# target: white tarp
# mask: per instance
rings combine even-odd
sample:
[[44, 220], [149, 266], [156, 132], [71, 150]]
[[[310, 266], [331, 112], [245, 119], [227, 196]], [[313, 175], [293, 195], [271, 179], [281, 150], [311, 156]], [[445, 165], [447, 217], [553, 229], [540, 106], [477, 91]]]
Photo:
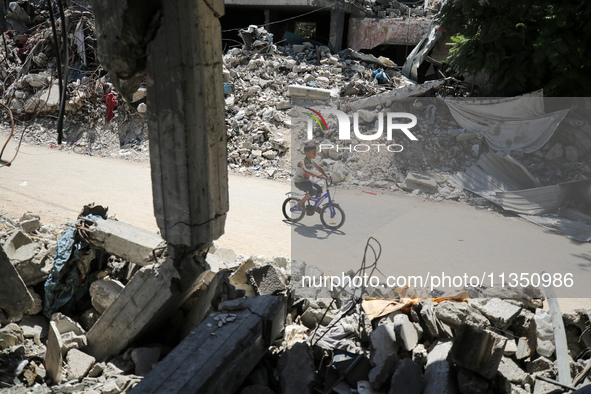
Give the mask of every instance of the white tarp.
[[541, 90], [525, 95], [516, 97], [496, 99], [473, 99], [443, 98], [456, 122], [463, 128], [477, 134], [480, 138], [484, 138], [492, 150], [504, 152], [519, 151], [526, 153], [530, 153], [538, 150], [548, 141], [568, 112], [568, 109], [554, 112], [548, 114], [544, 112], [543, 94]]

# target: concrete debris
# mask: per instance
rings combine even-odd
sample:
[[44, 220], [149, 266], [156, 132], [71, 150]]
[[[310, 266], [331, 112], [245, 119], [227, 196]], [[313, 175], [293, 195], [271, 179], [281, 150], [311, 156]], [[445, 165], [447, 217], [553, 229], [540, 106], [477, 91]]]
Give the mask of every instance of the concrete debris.
[[92, 304], [98, 313], [103, 313], [115, 300], [124, 287], [123, 284], [115, 280], [99, 280], [92, 283], [89, 290], [92, 301]]
[[73, 349], [68, 351], [66, 358], [68, 364], [67, 377], [68, 381], [73, 380], [79, 380], [85, 377], [95, 363], [94, 357], [88, 355], [76, 349]]
[[476, 328], [485, 328], [490, 326], [490, 321], [478, 311], [470, 306], [468, 303], [452, 301], [442, 301], [435, 309], [435, 314], [438, 319], [454, 328], [459, 328], [464, 323], [472, 326]]
[[122, 258], [134, 264], [142, 266], [148, 264], [153, 260], [153, 251], [159, 247], [163, 242], [162, 238], [158, 235], [149, 231], [115, 220], [98, 220], [88, 235], [91, 242], [95, 247], [102, 249], [109, 253]]
[[522, 308], [503, 300], [496, 298], [485, 298], [483, 299], [477, 299], [470, 302], [471, 306], [480, 311], [483, 315], [489, 319], [492, 325], [501, 329], [505, 329], [509, 327], [513, 321], [519, 314]]
[[399, 346], [396, 340], [396, 335], [394, 329], [394, 325], [391, 323], [387, 323], [377, 327], [370, 335], [370, 341], [372, 350], [371, 359], [372, 364], [377, 366], [382, 363], [393, 353], [397, 353], [399, 349]]
[[316, 376], [312, 351], [308, 345], [304, 343], [296, 343], [293, 347], [282, 354], [278, 362], [279, 376], [282, 392], [286, 394], [296, 394], [306, 392], [312, 392]]
[[422, 368], [412, 360], [408, 359], [403, 359], [398, 364], [391, 380], [389, 394], [403, 393], [414, 394], [421, 394], [423, 391], [423, 381]]
[[23, 331], [20, 326], [14, 323], [12, 323], [0, 329], [0, 350], [23, 344], [24, 342], [24, 338]]
[[407, 315], [403, 314], [399, 314], [394, 317], [394, 330], [397, 342], [405, 350], [410, 352], [416, 347], [418, 343], [419, 337], [418, 333], [413, 323], [411, 323]]
[[158, 362], [161, 355], [161, 349], [157, 347], [144, 347], [134, 349], [131, 353], [131, 358], [135, 365], [135, 375], [144, 376], [149, 373]]
[[491, 331], [480, 329], [475, 329], [471, 326], [467, 324], [462, 324], [457, 332], [449, 355], [450, 361], [464, 368], [478, 373], [486, 379], [492, 379], [496, 374], [503, 355], [504, 350], [507, 339]]
[[3, 248], [0, 245], [0, 324], [4, 324], [20, 320], [24, 314], [33, 306], [34, 301], [26, 286], [16, 269], [10, 261]]
[[369, 380], [371, 387], [375, 390], [381, 390], [390, 381], [393, 374], [397, 367], [399, 360], [397, 353], [391, 353], [388, 357], [381, 362], [372, 369], [369, 374]]
[[452, 342], [439, 342], [430, 350], [427, 360], [424, 376], [424, 383], [423, 394], [454, 394], [458, 392], [456, 380], [452, 370], [452, 365], [449, 363], [448, 358], [452, 346]]
[[287, 278], [284, 273], [280, 271], [280, 269], [271, 265], [266, 265], [249, 269], [246, 273], [252, 284], [256, 288], [259, 295], [274, 295], [285, 292], [287, 289]]

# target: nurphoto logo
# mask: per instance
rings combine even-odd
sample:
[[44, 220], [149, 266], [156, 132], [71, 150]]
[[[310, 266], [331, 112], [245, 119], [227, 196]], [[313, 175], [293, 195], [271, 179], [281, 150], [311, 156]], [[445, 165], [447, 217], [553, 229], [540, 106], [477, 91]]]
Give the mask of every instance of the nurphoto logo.
[[[400, 152], [404, 149], [402, 145], [396, 143], [392, 143], [394, 133], [401, 131], [406, 137], [412, 141], [418, 141], [417, 137], [409, 130], [417, 124], [417, 119], [415, 115], [403, 112], [387, 112], [384, 120], [384, 113], [380, 111], [377, 115], [378, 126], [373, 134], [364, 134], [359, 129], [359, 115], [357, 111], [353, 115], [353, 133], [355, 138], [361, 141], [375, 141], [381, 138], [386, 128], [386, 138], [389, 144], [379, 143], [363, 143], [343, 145], [330, 143], [330, 144], [323, 143], [319, 145], [319, 151], [334, 149], [338, 151], [361, 152], [384, 149], [390, 152]], [[334, 109], [323, 109], [322, 112], [326, 115], [332, 115], [336, 116], [338, 123], [338, 139], [344, 142], [351, 141], [351, 122], [349, 117], [345, 112]], [[320, 112], [308, 107], [309, 112], [303, 112], [310, 117], [307, 120], [307, 140], [312, 140], [314, 136], [314, 124], [318, 125], [321, 131], [328, 132], [328, 125], [324, 117]], [[407, 122], [400, 123], [401, 120], [411, 120]]]

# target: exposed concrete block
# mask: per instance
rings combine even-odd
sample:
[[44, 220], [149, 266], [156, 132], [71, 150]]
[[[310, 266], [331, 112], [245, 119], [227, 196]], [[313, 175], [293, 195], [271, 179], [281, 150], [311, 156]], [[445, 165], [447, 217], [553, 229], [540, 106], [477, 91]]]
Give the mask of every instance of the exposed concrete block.
[[315, 88], [306, 86], [296, 85], [289, 85], [287, 95], [289, 97], [295, 98], [316, 99], [330, 99], [331, 95], [331, 91], [327, 89]]
[[407, 18], [403, 19], [399, 18], [350, 18], [349, 25], [348, 47], [356, 50], [367, 49], [372, 49], [380, 45], [416, 45], [429, 31], [431, 23], [431, 19]]
[[507, 338], [507, 341], [504, 352], [504, 356], [508, 357], [512, 356], [516, 353], [517, 349], [517, 344], [515, 339], [511, 338]]
[[5, 324], [14, 321], [20, 320], [25, 313], [33, 306], [34, 302], [32, 297], [16, 269], [10, 261], [3, 248], [0, 245], [0, 323]]
[[413, 323], [412, 324], [406, 314], [399, 314], [394, 317], [394, 329], [397, 341], [402, 348], [410, 352], [415, 348], [418, 342], [419, 338], [418, 333]]
[[86, 376], [95, 362], [94, 357], [88, 355], [76, 349], [73, 349], [68, 352], [66, 357], [68, 366], [67, 377], [68, 380], [81, 379]]
[[39, 230], [40, 226], [40, 220], [37, 218], [34, 218], [26, 220], [20, 222], [21, 227], [24, 232], [29, 233]]
[[439, 333], [437, 326], [437, 317], [435, 316], [433, 303], [430, 299], [421, 301], [420, 317], [423, 322], [427, 332], [431, 337], [436, 338], [438, 337]]
[[15, 230], [9, 237], [4, 244], [5, 253], [14, 265], [20, 262], [28, 261], [34, 258], [36, 251], [38, 247], [36, 243], [23, 232], [19, 230]]
[[519, 360], [524, 359], [531, 356], [533, 353], [530, 347], [528, 338], [524, 337], [520, 337], [518, 341], [517, 349], [515, 355], [516, 359]]
[[389, 323], [378, 326], [370, 335], [370, 340], [372, 349], [371, 358], [372, 365], [378, 365], [388, 358], [391, 353], [397, 353], [399, 346], [396, 341], [396, 337], [393, 324]]
[[278, 269], [272, 265], [264, 265], [264, 266], [252, 268], [246, 272], [252, 284], [256, 287], [257, 291], [260, 295], [275, 295], [287, 291], [287, 277]]
[[245, 284], [249, 284], [249, 280], [246, 273], [250, 269], [256, 267], [255, 263], [250, 258], [248, 260], [241, 264], [239, 268], [235, 271], [234, 271], [230, 277], [230, 282], [234, 285]]
[[387, 358], [377, 365], [370, 371], [369, 376], [369, 380], [371, 387], [375, 390], [380, 390], [390, 381], [399, 361], [398, 355], [395, 353], [391, 353]]
[[163, 241], [159, 235], [143, 229], [115, 220], [98, 220], [89, 233], [89, 237], [92, 243], [98, 247], [103, 249], [108, 253], [115, 255], [135, 264], [142, 266], [150, 263], [150, 259], [154, 249], [160, 246]]
[[187, 261], [182, 278], [171, 257], [160, 265], [155, 264], [142, 267], [132, 278], [111, 305], [101, 316], [87, 334], [88, 344], [86, 351], [100, 361], [104, 360], [109, 356], [117, 354], [127, 347], [142, 331], [150, 329], [155, 324], [168, 316], [181, 305], [195, 290], [198, 285], [196, 281], [203, 268], [195, 263], [194, 272], [190, 272], [189, 264], [194, 264], [192, 256], [186, 256]]
[[285, 394], [296, 394], [308, 392], [312, 392], [312, 386], [316, 377], [313, 354], [310, 348], [306, 343], [299, 342], [283, 353], [279, 359], [278, 365], [279, 375], [282, 391]]
[[452, 301], [444, 301], [435, 307], [435, 314], [438, 319], [454, 328], [458, 328], [461, 324], [465, 323], [477, 328], [484, 328], [489, 326], [490, 324], [489, 320], [478, 311], [471, 307], [467, 303]]
[[389, 394], [405, 393], [410, 394], [421, 394], [423, 390], [423, 376], [421, 367], [410, 359], [402, 359], [398, 364], [392, 377]]
[[66, 354], [69, 350], [74, 349], [79, 349], [85, 347], [87, 344], [87, 339], [85, 335], [76, 335], [74, 332], [71, 331], [61, 334], [62, 346], [62, 354]]
[[467, 369], [478, 373], [486, 379], [490, 379], [495, 376], [502, 358], [507, 339], [491, 331], [479, 329], [475, 329], [467, 324], [462, 324], [457, 332], [448, 358], [457, 365]]
[[89, 290], [91, 297], [92, 304], [99, 313], [103, 313], [115, 300], [124, 287], [119, 281], [113, 280], [103, 280], [96, 280], [92, 283]]
[[482, 299], [470, 299], [469, 304], [481, 312], [484, 316], [488, 318], [494, 326], [503, 329], [507, 329], [519, 314], [522, 308], [518, 306], [498, 298], [484, 298]]
[[76, 322], [67, 316], [60, 313], [54, 313], [51, 320], [55, 323], [57, 329], [60, 335], [69, 332], [73, 332], [77, 335], [85, 335], [86, 333], [82, 327]]
[[458, 392], [455, 374], [452, 371], [450, 363], [447, 360], [452, 346], [452, 342], [438, 342], [429, 353], [427, 360], [423, 382], [424, 384], [423, 394], [457, 394]]
[[231, 301], [227, 306], [237, 308], [242, 304], [242, 309], [232, 310], [233, 319], [224, 323], [219, 319], [219, 314], [213, 314], [207, 317], [200, 326], [188, 336], [151, 371], [135, 389], [138, 393], [189, 392], [200, 392], [223, 393], [235, 392], [263, 356], [282, 328], [285, 316], [285, 302], [281, 299], [272, 295]]

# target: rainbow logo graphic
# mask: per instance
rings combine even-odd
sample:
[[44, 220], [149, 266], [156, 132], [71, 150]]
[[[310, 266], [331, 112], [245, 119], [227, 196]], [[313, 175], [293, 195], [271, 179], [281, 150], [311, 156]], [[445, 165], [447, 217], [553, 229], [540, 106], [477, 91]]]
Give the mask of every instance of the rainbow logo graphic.
[[319, 112], [312, 109], [308, 107], [305, 108], [313, 112], [313, 115], [312, 113], [304, 112], [304, 113], [312, 118], [317, 122], [323, 132], [328, 130], [328, 126], [324, 118]]

